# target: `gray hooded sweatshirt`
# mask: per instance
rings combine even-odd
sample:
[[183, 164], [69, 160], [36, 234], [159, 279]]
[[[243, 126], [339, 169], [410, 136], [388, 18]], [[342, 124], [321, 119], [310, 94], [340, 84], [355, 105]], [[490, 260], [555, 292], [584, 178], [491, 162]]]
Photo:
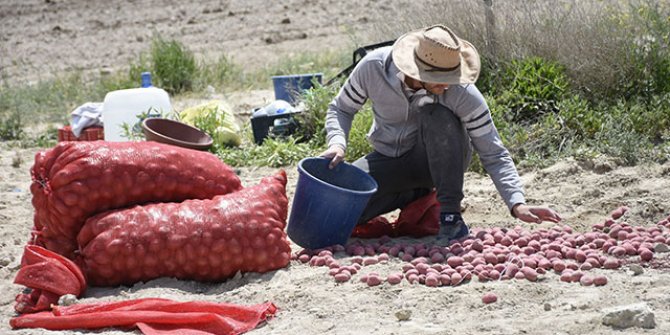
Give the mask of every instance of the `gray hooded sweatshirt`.
[[[368, 99], [371, 101], [374, 120], [367, 137], [375, 150], [386, 156], [397, 157], [407, 152], [416, 144], [418, 127], [417, 111], [410, 107], [408, 99], [404, 92], [400, 72], [393, 62], [391, 55], [392, 47], [383, 47], [375, 50], [366, 55], [358, 64], [335, 98], [329, 105], [325, 123], [328, 146], [338, 145], [345, 149], [354, 116], [362, 107]], [[468, 133], [471, 142], [487, 172], [491, 177], [499, 193], [510, 210], [514, 205], [525, 202], [522, 184], [512, 158], [502, 142], [493, 121], [485, 99], [474, 84], [467, 85], [452, 85], [442, 94], [437, 96], [438, 102], [452, 111], [461, 121]]]

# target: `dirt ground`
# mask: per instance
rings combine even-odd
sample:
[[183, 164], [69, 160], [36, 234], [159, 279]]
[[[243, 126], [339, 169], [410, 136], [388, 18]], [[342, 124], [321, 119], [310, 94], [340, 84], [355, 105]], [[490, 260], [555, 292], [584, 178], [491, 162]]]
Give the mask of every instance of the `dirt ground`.
[[[303, 0], [266, 1], [260, 0], [210, 0], [187, 3], [182, 1], [160, 0], [133, 1], [115, 0], [108, 1], [98, 0], [87, 1], [39, 0], [18, 1], [9, 0], [0, 2], [0, 56], [0, 73], [13, 80], [35, 80], [55, 74], [79, 69], [89, 71], [113, 71], [137, 59], [140, 52], [148, 50], [152, 36], [158, 34], [163, 37], [176, 38], [202, 58], [216, 58], [223, 53], [230, 55], [236, 62], [248, 67], [260, 67], [288, 56], [307, 51], [339, 50], [365, 40], [365, 32], [371, 28], [374, 20], [383, 15], [393, 16], [399, 6], [408, 1], [395, 1], [388, 4], [370, 0], [351, 2]], [[357, 8], [375, 8], [371, 11], [356, 10]]]
[[[127, 287], [89, 289], [82, 301], [88, 302], [151, 297], [161, 297], [184, 301], [201, 300], [247, 304], [272, 301], [280, 308], [276, 317], [248, 334], [284, 334], [298, 332], [308, 334], [670, 334], [670, 272], [667, 267], [655, 268], [644, 265], [642, 274], [634, 275], [628, 266], [615, 270], [590, 270], [595, 274], [605, 274], [610, 281], [603, 287], [588, 287], [560, 282], [557, 274], [550, 272], [534, 283], [523, 280], [480, 282], [476, 280], [454, 287], [433, 288], [407, 283], [370, 287], [358, 281], [358, 274], [349, 282], [337, 285], [324, 269], [292, 261], [287, 268], [265, 274], [246, 274], [215, 285], [163, 278]], [[145, 49], [153, 31], [178, 38], [204, 58], [226, 52], [247, 66], [255, 66], [291, 53], [352, 46], [352, 40], [373, 27], [380, 13], [392, 18], [408, 1], [379, 2], [374, 0], [348, 1], [201, 1], [191, 4], [168, 0], [123, 1], [5, 0], [0, 3], [0, 72], [11, 81], [33, 80], [75, 69], [90, 71], [113, 70], [127, 63]], [[623, 204], [632, 208], [623, 219], [634, 225], [651, 226], [670, 214], [670, 164], [621, 167], [612, 159], [599, 158], [587, 161], [564, 160], [546, 169], [524, 169], [520, 171], [529, 202], [548, 205], [562, 213], [564, 223], [578, 231], [590, 231], [593, 224], [602, 222], [612, 210]], [[32, 224], [32, 210], [29, 171], [38, 148], [15, 148], [0, 142], [0, 333], [9, 333], [9, 319], [14, 316], [14, 297], [22, 289], [13, 283]], [[467, 173], [464, 219], [473, 227], [520, 227], [531, 230], [553, 227], [548, 223], [537, 225], [521, 223], [511, 217], [488, 177]], [[654, 313], [655, 327], [651, 329], [633, 328], [618, 330], [602, 324], [605, 308], [645, 302]], [[244, 185], [252, 185], [276, 169], [248, 167], [240, 170]], [[229, 92], [246, 107], [272, 98], [269, 92], [253, 92], [254, 101], [241, 99], [250, 96], [250, 92]], [[392, 258], [388, 263], [368, 266], [362, 272], [374, 271], [385, 274], [399, 270], [402, 262]], [[289, 177], [288, 191], [290, 201], [297, 181], [296, 167], [285, 167]], [[11, 334], [79, 334], [83, 331], [48, 332], [39, 330], [14, 330]], [[486, 306], [481, 300], [483, 293], [491, 291], [498, 295], [498, 302]], [[126, 334], [130, 332], [114, 329], [89, 333]], [[656, 253], [656, 258], [667, 263], [670, 253]], [[433, 244], [435, 238], [423, 238], [420, 243]], [[360, 10], [375, 7], [375, 16]], [[402, 238], [398, 242], [419, 242], [414, 239]], [[409, 318], [400, 322], [398, 311]]]

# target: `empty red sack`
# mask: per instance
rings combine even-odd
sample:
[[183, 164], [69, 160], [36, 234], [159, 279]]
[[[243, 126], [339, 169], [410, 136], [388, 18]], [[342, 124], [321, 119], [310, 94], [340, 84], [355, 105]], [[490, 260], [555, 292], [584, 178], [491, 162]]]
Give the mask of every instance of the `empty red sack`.
[[76, 236], [87, 218], [102, 211], [151, 202], [176, 202], [188, 199], [205, 199], [239, 190], [242, 185], [232, 169], [212, 154], [153, 142], [124, 142], [120, 143], [97, 141], [93, 142], [61, 142], [53, 148], [37, 154], [31, 171], [32, 179], [31, 190], [33, 197], [32, 202], [35, 209], [33, 238], [31, 243], [41, 246], [70, 258], [74, 257], [73, 252], [77, 249]]
[[286, 175], [284, 170], [272, 177], [266, 177], [257, 185], [208, 200], [188, 200], [181, 203], [158, 203], [102, 213], [87, 220], [77, 238], [80, 248], [78, 261], [90, 284], [98, 286], [115, 286], [121, 284], [131, 284], [160, 277], [170, 277], [203, 281], [218, 281], [231, 277], [238, 272], [265, 272], [285, 267], [290, 259], [290, 247], [284, 231], [288, 208], [286, 192]]
[[86, 304], [79, 304], [71, 306], [54, 306], [53, 311], [22, 315], [11, 319], [10, 324], [12, 328], [40, 328], [56, 330], [97, 329], [112, 327], [120, 327], [124, 328], [135, 327], [139, 328], [143, 334], [149, 335], [182, 334], [215, 335], [237, 335], [253, 329], [261, 322], [273, 316], [277, 309], [274, 304], [269, 302], [247, 306], [198, 301], [188, 302], [178, 302], [165, 299], [146, 298], [135, 300]]
[[31, 313], [50, 309], [52, 304], [56, 304], [60, 296], [67, 294], [72, 294], [79, 297], [86, 289], [87, 284], [83, 274], [77, 265], [67, 258], [35, 245], [29, 245], [25, 247], [20, 269], [13, 283], [26, 286], [30, 289], [30, 293], [22, 293], [16, 296], [15, 310], [20, 313]]

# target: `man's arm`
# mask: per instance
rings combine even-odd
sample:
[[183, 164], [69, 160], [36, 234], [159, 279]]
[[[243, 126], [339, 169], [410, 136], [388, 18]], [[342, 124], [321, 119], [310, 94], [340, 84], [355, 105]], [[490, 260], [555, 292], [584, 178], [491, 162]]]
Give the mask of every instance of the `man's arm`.
[[347, 147], [347, 140], [355, 114], [360, 110], [367, 100], [368, 96], [367, 89], [368, 75], [369, 67], [367, 62], [361, 61], [354, 69], [340, 90], [338, 94], [329, 104], [325, 122], [327, 150], [319, 156], [331, 158], [330, 168], [334, 167], [342, 161]]
[[478, 154], [483, 166], [493, 181], [498, 191], [511, 213], [514, 206], [525, 202], [523, 187], [514, 163], [508, 151], [504, 146], [492, 119], [490, 111], [483, 96], [474, 85], [467, 85], [452, 93], [459, 93], [456, 97], [451, 99], [453, 105], [449, 106], [460, 119], [467, 131], [473, 145]]
[[513, 216], [525, 222], [534, 222], [539, 223], [543, 221], [560, 222], [561, 218], [557, 212], [547, 207], [526, 205], [523, 188], [520, 177], [509, 152], [505, 147], [494, 124], [488, 107], [482, 95], [474, 85], [468, 85], [454, 108], [458, 110], [457, 114], [461, 119], [467, 131], [485, 169], [492, 179], [499, 193]]

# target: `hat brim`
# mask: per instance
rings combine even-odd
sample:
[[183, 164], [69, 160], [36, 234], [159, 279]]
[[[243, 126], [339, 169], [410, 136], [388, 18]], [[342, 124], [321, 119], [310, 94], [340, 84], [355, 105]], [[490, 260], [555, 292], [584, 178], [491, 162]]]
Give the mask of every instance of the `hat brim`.
[[414, 79], [424, 82], [430, 83], [455, 85], [460, 84], [470, 84], [475, 83], [479, 75], [481, 66], [479, 54], [473, 45], [465, 40], [459, 39], [461, 46], [460, 56], [461, 58], [460, 66], [456, 69], [452, 71], [426, 71], [431, 69], [416, 60], [415, 47], [419, 44], [419, 39], [423, 30], [416, 30], [408, 33], [402, 36], [394, 43], [392, 51], [392, 58], [397, 68], [406, 75]]

